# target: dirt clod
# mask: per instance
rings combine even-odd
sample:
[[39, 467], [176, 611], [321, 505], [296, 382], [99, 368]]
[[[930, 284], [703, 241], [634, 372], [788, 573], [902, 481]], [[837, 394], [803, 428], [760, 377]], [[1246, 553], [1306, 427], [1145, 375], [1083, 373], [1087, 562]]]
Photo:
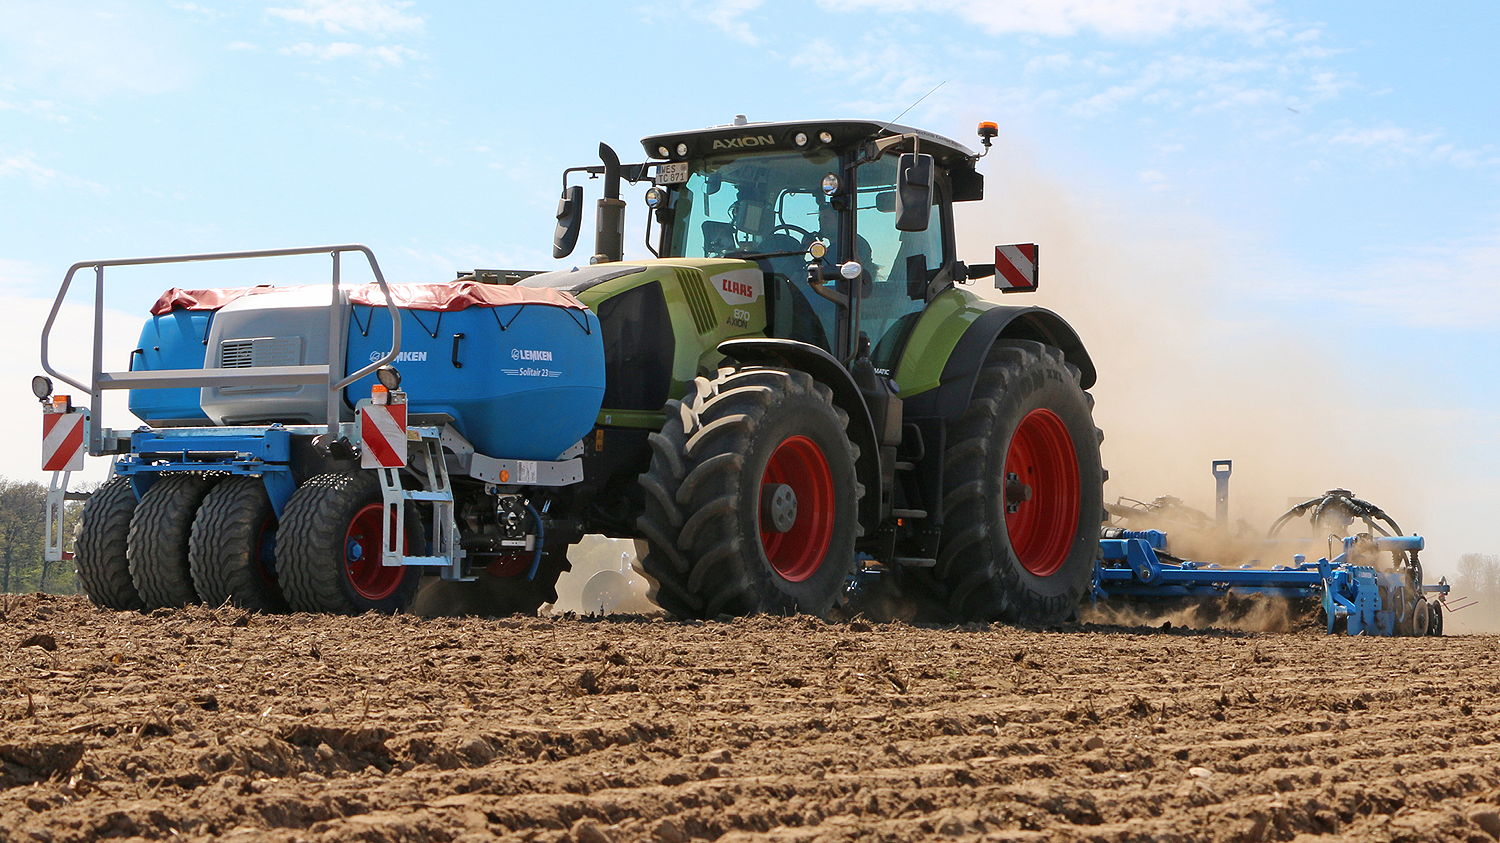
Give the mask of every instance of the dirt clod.
[[49, 634], [43, 633], [34, 634], [22, 640], [19, 646], [24, 647], [30, 647], [35, 646], [47, 651], [55, 651], [58, 646], [55, 637]]

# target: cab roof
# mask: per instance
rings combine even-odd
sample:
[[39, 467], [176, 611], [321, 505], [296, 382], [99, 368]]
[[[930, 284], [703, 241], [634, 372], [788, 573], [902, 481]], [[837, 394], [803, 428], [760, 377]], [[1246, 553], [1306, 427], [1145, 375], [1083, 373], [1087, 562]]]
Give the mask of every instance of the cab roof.
[[[951, 139], [913, 127], [877, 121], [849, 119], [776, 122], [737, 122], [733, 124], [649, 136], [641, 140], [647, 156], [658, 159], [677, 160], [719, 153], [754, 151], [794, 151], [824, 147], [843, 148], [860, 142], [905, 134], [915, 136], [922, 152], [930, 153], [942, 163], [951, 165], [960, 161], [972, 161], [978, 154]], [[800, 131], [810, 138], [806, 146], [798, 147], [793, 140]], [[831, 143], [821, 143], [818, 136], [826, 131], [834, 137]], [[686, 156], [678, 153], [679, 144], [686, 144]]]

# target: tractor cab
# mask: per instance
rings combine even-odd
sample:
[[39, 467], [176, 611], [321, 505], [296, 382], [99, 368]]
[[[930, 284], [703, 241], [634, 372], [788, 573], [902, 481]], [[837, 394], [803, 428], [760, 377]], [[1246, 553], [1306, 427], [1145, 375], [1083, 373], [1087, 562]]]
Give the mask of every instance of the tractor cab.
[[647, 246], [660, 258], [727, 258], [754, 261], [764, 273], [767, 336], [797, 340], [821, 347], [847, 365], [866, 348], [876, 371], [888, 376], [915, 321], [930, 299], [956, 280], [951, 202], [981, 198], [983, 178], [973, 169], [977, 154], [944, 137], [909, 127], [854, 120], [748, 123], [741, 116], [731, 125], [647, 137], [642, 143], [652, 162], [622, 167], [626, 179], [650, 181]]

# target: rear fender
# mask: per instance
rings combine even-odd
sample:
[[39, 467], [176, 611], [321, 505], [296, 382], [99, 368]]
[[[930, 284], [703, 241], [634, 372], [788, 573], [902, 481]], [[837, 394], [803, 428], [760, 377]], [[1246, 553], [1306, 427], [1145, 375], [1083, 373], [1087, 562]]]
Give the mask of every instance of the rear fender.
[[805, 372], [832, 390], [834, 404], [849, 415], [848, 431], [851, 441], [858, 447], [859, 455], [856, 464], [856, 476], [866, 491], [860, 502], [859, 520], [868, 535], [881, 520], [881, 485], [880, 452], [874, 423], [856, 384], [844, 366], [828, 352], [818, 346], [793, 340], [774, 338], [745, 338], [724, 341], [716, 349], [725, 356], [740, 363], [773, 366]]
[[1059, 315], [1042, 307], [1021, 307], [997, 305], [981, 312], [964, 330], [944, 362], [938, 386], [906, 398], [907, 417], [938, 417], [950, 420], [957, 418], [969, 405], [979, 372], [992, 346], [999, 340], [1021, 339], [1031, 340], [1055, 347], [1062, 351], [1066, 360], [1079, 370], [1081, 387], [1088, 390], [1096, 381], [1096, 370], [1077, 332]]

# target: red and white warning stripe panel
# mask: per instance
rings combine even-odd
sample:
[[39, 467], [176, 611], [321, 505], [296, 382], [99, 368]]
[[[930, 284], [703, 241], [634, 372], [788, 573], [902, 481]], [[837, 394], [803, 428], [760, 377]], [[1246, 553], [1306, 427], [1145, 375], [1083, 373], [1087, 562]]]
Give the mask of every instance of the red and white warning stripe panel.
[[42, 419], [43, 425], [42, 468], [46, 471], [80, 471], [84, 465], [85, 414], [81, 411], [57, 412], [44, 412]]
[[408, 452], [407, 425], [407, 404], [403, 402], [386, 404], [360, 402], [359, 417], [362, 446], [361, 453], [361, 468], [398, 468], [406, 465]]
[[1032, 291], [1038, 288], [1038, 246], [1034, 244], [997, 245], [995, 256], [995, 287], [1006, 293]]

